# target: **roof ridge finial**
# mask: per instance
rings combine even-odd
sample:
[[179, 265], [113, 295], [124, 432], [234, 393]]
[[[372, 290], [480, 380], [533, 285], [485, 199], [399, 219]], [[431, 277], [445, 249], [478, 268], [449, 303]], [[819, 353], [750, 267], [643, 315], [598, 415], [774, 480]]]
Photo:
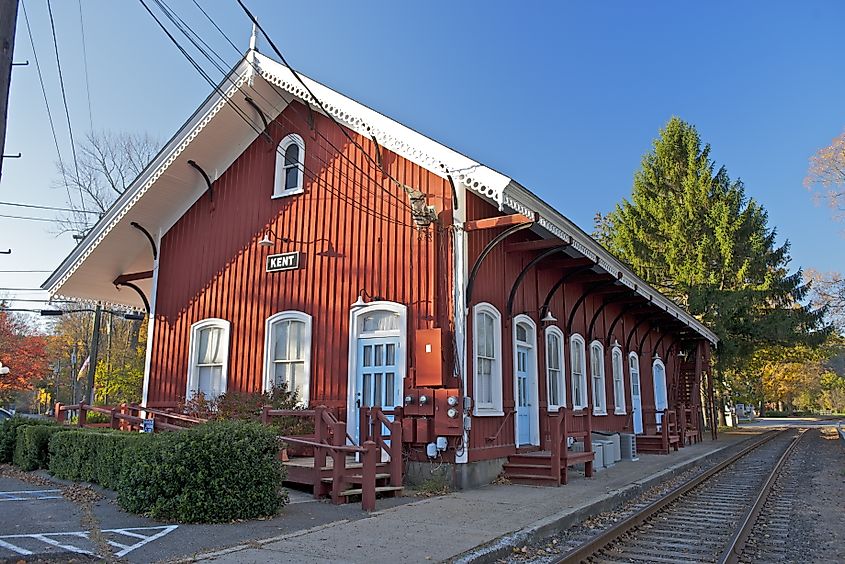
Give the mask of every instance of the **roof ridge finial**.
[[257, 51], [256, 45], [257, 35], [257, 26], [253, 22], [249, 45], [249, 51]]

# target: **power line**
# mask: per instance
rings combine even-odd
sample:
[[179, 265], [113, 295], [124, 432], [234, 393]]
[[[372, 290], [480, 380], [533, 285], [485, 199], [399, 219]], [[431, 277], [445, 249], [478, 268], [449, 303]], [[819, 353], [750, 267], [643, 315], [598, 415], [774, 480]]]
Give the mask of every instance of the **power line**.
[[[60, 167], [64, 176], [65, 169], [52, 114], [39, 61], [27, 12], [25, 2], [21, 2], [25, 21], [29, 38], [32, 48], [34, 60], [46, 108], [51, 131], [58, 157]], [[73, 205], [69, 187], [66, 178], [64, 183], [68, 198], [69, 205]]]
[[79, 303], [78, 301], [70, 300], [61, 300], [39, 299], [33, 299], [11, 298], [0, 298], [0, 302], [12, 302], [35, 303], [60, 304], [63, 303]]
[[54, 271], [48, 270], [0, 270], [0, 273], [50, 273]]
[[78, 0], [80, 26], [83, 55], [83, 61], [88, 109], [89, 117], [89, 123], [92, 133], [94, 128], [90, 90], [89, 75], [87, 57], [87, 51], [85, 37], [85, 30], [83, 18], [82, 1]]
[[31, 292], [45, 292], [47, 291], [39, 288], [16, 288], [10, 287], [8, 288], [0, 288], [0, 291], [10, 291]]
[[50, 218], [44, 218], [29, 216], [21, 216], [4, 214], [0, 214], [0, 218], [13, 219], [24, 220], [45, 222], [49, 222], [53, 223], [57, 220]]
[[[75, 147], [75, 143], [71, 123], [63, 77], [56, 32], [53, 14], [51, 4], [51, 0], [47, 0], [47, 4], [55, 53], [56, 55], [58, 73], [64, 108], [66, 116], [75, 169], [76, 173], [76, 179], [80, 178], [77, 155]], [[83, 198], [80, 187], [80, 198]], [[84, 208], [84, 199], [83, 206]]]
[[[248, 119], [240, 108], [234, 104], [196, 61], [178, 42], [175, 38], [146, 4], [144, 0], [139, 0], [140, 2], [170, 40], [188, 60], [191, 64], [201, 75], [230, 106], [241, 119], [259, 135], [267, 133], [261, 131]], [[154, 0], [165, 15], [185, 36], [224, 76], [228, 78], [228, 73], [219, 67], [209, 54], [205, 52], [201, 46], [197, 44], [176, 20], [184, 21], [177, 16], [170, 13], [173, 11], [159, 0]], [[384, 215], [374, 210], [365, 207], [358, 202], [335, 190], [324, 181], [324, 186], [330, 191], [357, 209], [380, 219], [410, 228], [415, 228], [415, 226]], [[306, 168], [303, 161], [302, 167], [320, 183], [320, 177]], [[400, 202], [409, 207], [405, 201]], [[342, 155], [354, 165], [350, 159]], [[235, 85], [234, 80], [228, 79]]]
[[83, 210], [77, 210], [70, 208], [47, 206], [32, 204], [28, 204], [16, 202], [10, 202], [0, 201], [0, 205], [20, 207], [27, 208], [69, 212], [99, 215], [100, 212]]

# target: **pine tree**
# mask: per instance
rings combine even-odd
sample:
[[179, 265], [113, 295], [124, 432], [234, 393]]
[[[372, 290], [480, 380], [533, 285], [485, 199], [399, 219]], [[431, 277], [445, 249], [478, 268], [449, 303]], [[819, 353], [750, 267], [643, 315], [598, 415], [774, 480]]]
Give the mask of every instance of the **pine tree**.
[[812, 345], [822, 341], [828, 333], [823, 324], [823, 312], [801, 305], [809, 288], [803, 284], [801, 271], [789, 273], [789, 242], [777, 246], [777, 232], [768, 226], [768, 214], [760, 204], [747, 196], [742, 182], [731, 180], [725, 167], [717, 168], [710, 157], [710, 145], [703, 144], [695, 127], [674, 116], [663, 129], [635, 175], [631, 199], [622, 201], [606, 216], [597, 218], [597, 234], [608, 248], [631, 266], [635, 272], [688, 310], [713, 330], [721, 338], [715, 357], [718, 374], [742, 372], [753, 353], [762, 346]]

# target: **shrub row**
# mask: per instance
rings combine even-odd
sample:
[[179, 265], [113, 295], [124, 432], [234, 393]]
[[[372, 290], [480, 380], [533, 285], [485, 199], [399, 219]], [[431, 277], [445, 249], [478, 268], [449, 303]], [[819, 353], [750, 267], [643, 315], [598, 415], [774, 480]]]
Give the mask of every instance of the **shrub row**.
[[153, 435], [100, 431], [72, 431], [53, 435], [49, 447], [49, 469], [55, 476], [65, 479], [94, 482], [118, 492], [118, 504], [128, 511], [145, 514], [157, 519], [191, 522], [220, 522], [274, 515], [287, 501], [287, 493], [280, 487], [284, 476], [278, 457], [278, 446], [274, 430], [256, 423], [230, 421], [209, 423], [190, 430]]
[[55, 421], [27, 418], [17, 415], [0, 423], [0, 463], [12, 463], [14, 458], [19, 428], [27, 426], [56, 426]]
[[54, 433], [70, 431], [69, 428], [57, 425], [24, 425], [17, 428], [16, 441], [13, 459], [13, 463], [23, 470], [28, 471], [47, 468], [49, 456], [49, 441]]

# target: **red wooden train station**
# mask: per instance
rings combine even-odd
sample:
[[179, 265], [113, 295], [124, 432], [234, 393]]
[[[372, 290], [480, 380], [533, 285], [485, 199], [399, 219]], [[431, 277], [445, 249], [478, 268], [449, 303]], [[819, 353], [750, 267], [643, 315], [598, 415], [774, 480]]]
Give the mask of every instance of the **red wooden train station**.
[[385, 492], [401, 487], [406, 475], [431, 460], [447, 465], [458, 488], [487, 483], [503, 470], [512, 481], [552, 485], [564, 484], [574, 467], [590, 476], [597, 461], [594, 440], [634, 440], [638, 452], [669, 452], [702, 438], [704, 412], [711, 407], [710, 352], [718, 338], [695, 318], [647, 284], [566, 217], [516, 181], [270, 59], [251, 49], [43, 285], [54, 296], [146, 309], [149, 323], [142, 407], [152, 411], [170, 409], [199, 392], [209, 398], [230, 391], [262, 391], [283, 383], [295, 391], [317, 423], [313, 458], [290, 462], [289, 478], [312, 484], [316, 493], [337, 495], [331, 480], [356, 483], [355, 464], [341, 477], [338, 456], [363, 452], [365, 442], [372, 439], [380, 452], [379, 474]]

